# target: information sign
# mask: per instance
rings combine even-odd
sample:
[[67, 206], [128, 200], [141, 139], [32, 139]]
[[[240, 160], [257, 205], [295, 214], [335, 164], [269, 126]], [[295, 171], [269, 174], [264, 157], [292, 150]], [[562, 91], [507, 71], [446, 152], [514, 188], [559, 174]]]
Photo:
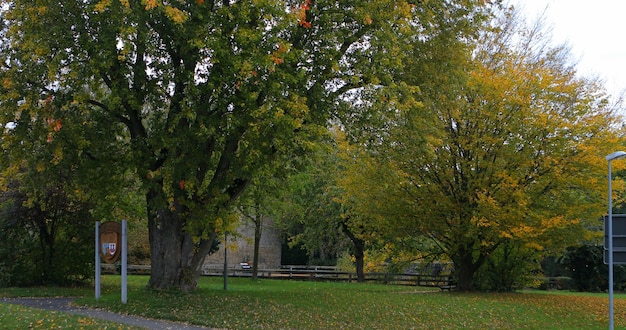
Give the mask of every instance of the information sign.
[[[612, 214], [613, 221], [613, 225], [612, 229], [613, 237], [613, 264], [626, 264], [626, 214]], [[604, 263], [608, 265], [608, 216], [604, 216]]]

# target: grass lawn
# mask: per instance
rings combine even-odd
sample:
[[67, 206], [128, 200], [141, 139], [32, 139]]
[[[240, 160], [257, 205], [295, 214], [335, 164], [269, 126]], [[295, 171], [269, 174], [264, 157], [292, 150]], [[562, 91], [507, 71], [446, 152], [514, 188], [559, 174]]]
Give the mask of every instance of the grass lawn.
[[101, 320], [54, 311], [50, 311], [35, 309], [17, 305], [7, 304], [0, 303], [0, 329], [95, 329], [130, 329], [130, 327], [122, 326], [116, 323]]
[[[453, 293], [435, 291], [425, 292], [423, 288], [384, 285], [345, 283], [307, 282], [272, 280], [229, 279], [228, 291], [224, 291], [221, 278], [201, 278], [198, 291], [188, 294], [169, 292], [155, 292], [144, 289], [149, 277], [129, 276], [128, 304], [124, 305], [120, 303], [119, 276], [104, 276], [103, 281], [102, 297], [97, 303], [93, 296], [93, 289], [46, 289], [41, 291], [18, 289], [0, 289], [0, 296], [79, 295], [84, 296], [77, 303], [129, 314], [187, 322], [223, 329], [265, 328], [270, 329], [448, 329], [606, 329], [608, 325], [608, 296], [604, 294], [549, 293], [536, 291], [503, 294], [489, 293]], [[615, 328], [626, 329], [626, 295], [615, 295]], [[0, 317], [4, 321], [7, 311], [0, 308]], [[9, 313], [23, 314], [18, 310]], [[74, 322], [84, 322], [77, 318]]]

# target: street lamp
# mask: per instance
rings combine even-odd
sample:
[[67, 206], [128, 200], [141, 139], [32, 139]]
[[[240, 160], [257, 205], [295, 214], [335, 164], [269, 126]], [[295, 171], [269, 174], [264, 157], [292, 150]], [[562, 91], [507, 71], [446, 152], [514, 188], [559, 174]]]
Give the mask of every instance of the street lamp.
[[609, 281], [609, 329], [614, 330], [614, 309], [613, 284], [614, 280], [613, 275], [614, 271], [613, 262], [613, 225], [612, 202], [612, 176], [611, 161], [620, 158], [626, 157], [626, 152], [622, 151], [617, 151], [606, 156], [606, 160], [608, 161], [608, 215], [607, 219], [608, 223], [607, 225], [608, 247]]

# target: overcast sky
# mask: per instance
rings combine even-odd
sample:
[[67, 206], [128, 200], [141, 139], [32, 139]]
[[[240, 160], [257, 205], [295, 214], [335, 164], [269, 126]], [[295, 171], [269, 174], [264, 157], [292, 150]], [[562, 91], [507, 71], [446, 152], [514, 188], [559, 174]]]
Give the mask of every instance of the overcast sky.
[[568, 42], [572, 48], [573, 57], [579, 60], [579, 71], [585, 74], [598, 75], [605, 80], [608, 91], [615, 95], [622, 91], [626, 90], [626, 0], [512, 0], [511, 2], [522, 9], [530, 23], [545, 11], [545, 20], [553, 29], [553, 38], [556, 43]]

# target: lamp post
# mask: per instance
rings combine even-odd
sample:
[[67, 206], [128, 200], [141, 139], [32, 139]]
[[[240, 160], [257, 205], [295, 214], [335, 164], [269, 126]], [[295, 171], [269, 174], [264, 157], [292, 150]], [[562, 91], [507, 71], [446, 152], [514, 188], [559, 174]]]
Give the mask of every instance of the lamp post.
[[611, 161], [620, 158], [626, 157], [626, 152], [622, 151], [618, 151], [605, 156], [608, 163], [608, 215], [607, 219], [608, 253], [609, 277], [609, 329], [614, 330], [614, 305], [613, 284], [614, 280], [613, 247], [613, 225], [612, 202], [612, 174]]

